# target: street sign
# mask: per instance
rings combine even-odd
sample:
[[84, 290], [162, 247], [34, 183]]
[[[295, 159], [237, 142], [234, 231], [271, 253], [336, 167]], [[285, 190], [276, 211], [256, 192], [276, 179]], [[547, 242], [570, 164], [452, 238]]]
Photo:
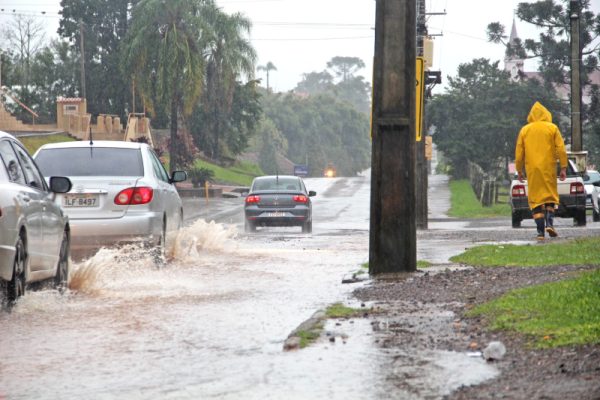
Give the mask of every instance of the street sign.
[[309, 170], [308, 166], [306, 165], [294, 165], [294, 175], [297, 176], [305, 177], [308, 176]]
[[416, 119], [415, 123], [416, 129], [416, 140], [417, 142], [421, 141], [422, 137], [423, 112], [424, 100], [425, 76], [425, 70], [424, 66], [425, 62], [423, 57], [416, 57], [416, 94], [415, 98], [416, 108]]

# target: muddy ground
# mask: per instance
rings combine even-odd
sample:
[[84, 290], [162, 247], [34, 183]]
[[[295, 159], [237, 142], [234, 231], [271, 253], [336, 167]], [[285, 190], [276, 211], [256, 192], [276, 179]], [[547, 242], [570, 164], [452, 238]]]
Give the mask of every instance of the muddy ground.
[[[444, 398], [453, 399], [600, 399], [600, 345], [573, 346], [547, 350], [534, 349], [525, 337], [505, 332], [493, 332], [487, 329], [486, 321], [479, 318], [467, 318], [464, 313], [475, 305], [483, 303], [514, 289], [568, 278], [579, 272], [594, 268], [589, 266], [565, 266], [534, 268], [502, 267], [494, 268], [475, 268], [449, 264], [444, 264], [416, 272], [378, 278], [353, 293], [359, 300], [373, 304], [380, 312], [369, 315], [373, 328], [379, 331], [377, 342], [384, 349], [402, 349], [390, 367], [387, 379], [400, 391], [414, 394], [416, 398], [429, 398], [426, 388], [414, 384], [418, 366], [412, 365], [409, 354], [413, 351], [449, 351], [465, 353], [475, 356], [492, 341], [500, 341], [507, 347], [506, 355], [499, 361], [491, 361], [500, 372], [497, 377], [475, 386], [453, 388]], [[532, 232], [525, 230], [488, 231], [479, 229], [471, 232], [455, 232], [463, 240], [471, 234], [473, 241], [531, 239]], [[421, 241], [441, 236], [452, 241], [453, 232], [425, 232], [418, 234]], [[590, 236], [590, 230], [564, 229], [560, 232], [567, 237]]]

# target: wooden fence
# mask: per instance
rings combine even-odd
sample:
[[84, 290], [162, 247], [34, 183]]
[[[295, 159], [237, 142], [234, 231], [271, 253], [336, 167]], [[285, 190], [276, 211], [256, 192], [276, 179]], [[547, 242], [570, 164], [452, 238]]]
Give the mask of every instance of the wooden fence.
[[503, 198], [508, 194], [508, 187], [504, 182], [498, 181], [495, 177], [488, 174], [477, 164], [469, 162], [469, 180], [476, 196], [482, 205], [488, 207], [494, 204], [504, 202]]

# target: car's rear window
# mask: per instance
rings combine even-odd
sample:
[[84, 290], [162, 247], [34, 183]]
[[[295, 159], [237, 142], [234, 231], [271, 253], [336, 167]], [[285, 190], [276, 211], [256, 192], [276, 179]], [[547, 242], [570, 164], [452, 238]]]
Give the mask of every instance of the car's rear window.
[[301, 188], [300, 181], [296, 178], [265, 178], [261, 179], [257, 179], [254, 183], [252, 190], [255, 191], [268, 191], [283, 190], [298, 191], [302, 190]]
[[92, 148], [67, 148], [45, 149], [40, 151], [36, 156], [36, 162], [45, 177], [55, 176], [143, 176], [143, 167], [141, 154], [139, 149], [108, 148], [90, 147]]

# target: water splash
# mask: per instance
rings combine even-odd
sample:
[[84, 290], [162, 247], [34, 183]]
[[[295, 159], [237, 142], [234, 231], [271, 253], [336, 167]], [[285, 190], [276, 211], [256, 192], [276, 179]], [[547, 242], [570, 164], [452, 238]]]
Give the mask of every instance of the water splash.
[[[114, 294], [119, 291], [132, 293], [131, 287], [142, 287], [153, 292], [164, 291], [167, 275], [171, 285], [176, 283], [170, 272], [182, 265], [202, 266], [203, 262], [213, 264], [210, 259], [202, 260], [206, 253], [221, 252], [225, 250], [233, 251], [236, 247], [235, 241], [230, 240], [236, 237], [237, 231], [235, 227], [197, 219], [194, 224], [179, 230], [176, 235], [168, 239], [165, 251], [167, 265], [163, 268], [157, 268], [152, 256], [145, 246], [134, 244], [113, 248], [102, 248], [90, 258], [79, 263], [72, 263], [69, 287], [71, 291], [94, 296]], [[184, 282], [178, 282], [182, 285], [186, 286]]]

